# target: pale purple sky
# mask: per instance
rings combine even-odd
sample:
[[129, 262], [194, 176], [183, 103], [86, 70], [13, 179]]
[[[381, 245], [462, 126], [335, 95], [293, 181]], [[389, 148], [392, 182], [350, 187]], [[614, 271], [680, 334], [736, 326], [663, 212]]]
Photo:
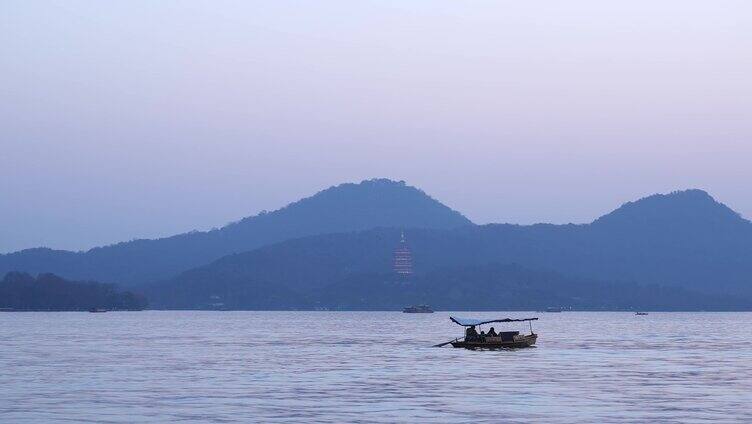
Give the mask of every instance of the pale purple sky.
[[616, 2], [599, 0], [555, 2], [426, 0], [374, 1], [60, 1], [3, 0], [0, 4], [0, 252], [38, 246], [79, 249], [135, 238], [164, 236], [193, 229], [207, 229], [265, 209], [270, 210], [337, 183], [376, 177], [405, 179], [479, 223], [587, 222], [629, 200], [653, 193], [692, 187], [702, 188], [749, 218], [752, 212], [752, 1], [635, 0]]

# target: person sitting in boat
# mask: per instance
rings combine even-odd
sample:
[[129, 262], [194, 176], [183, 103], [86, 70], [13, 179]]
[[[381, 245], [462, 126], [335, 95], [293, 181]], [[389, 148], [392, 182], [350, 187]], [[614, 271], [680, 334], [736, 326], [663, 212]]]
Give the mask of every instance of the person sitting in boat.
[[494, 327], [491, 327], [487, 335], [489, 337], [497, 337], [498, 335], [495, 331]]
[[479, 337], [475, 327], [467, 327], [466, 332], [466, 339], [467, 341], [471, 341], [476, 339]]

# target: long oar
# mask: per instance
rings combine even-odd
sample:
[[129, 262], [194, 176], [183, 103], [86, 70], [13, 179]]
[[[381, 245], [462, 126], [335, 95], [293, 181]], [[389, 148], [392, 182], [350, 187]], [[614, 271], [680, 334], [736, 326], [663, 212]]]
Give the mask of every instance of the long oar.
[[457, 338], [446, 342], [434, 345], [433, 347], [442, 347], [453, 342], [460, 340]]

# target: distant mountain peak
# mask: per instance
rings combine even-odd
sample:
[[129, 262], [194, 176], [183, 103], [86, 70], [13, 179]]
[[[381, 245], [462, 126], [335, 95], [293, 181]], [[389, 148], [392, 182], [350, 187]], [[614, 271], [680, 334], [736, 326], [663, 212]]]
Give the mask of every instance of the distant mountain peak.
[[312, 196], [301, 200], [304, 200], [331, 193], [342, 192], [359, 192], [375, 194], [381, 192], [389, 191], [423, 195], [424, 196], [434, 200], [423, 191], [413, 186], [407, 185], [404, 180], [397, 181], [385, 178], [373, 178], [364, 180], [358, 183], [347, 182], [332, 186], [318, 192]]
[[737, 213], [724, 204], [717, 201], [706, 191], [699, 189], [685, 189], [671, 192], [667, 194], [654, 194], [635, 201], [625, 203], [617, 209], [595, 220], [593, 224], [597, 226], [608, 225], [663, 224], [736, 224], [744, 222], [748, 222]]
[[[404, 180], [396, 181], [385, 178], [374, 178], [355, 183], [342, 183], [322, 190], [313, 195], [291, 203], [275, 211], [245, 218], [235, 224], [244, 224], [255, 220], [263, 215], [267, 218], [279, 215], [291, 215], [305, 211], [309, 213], [328, 213], [334, 215], [349, 212], [353, 214], [368, 215], [375, 221], [383, 221], [383, 226], [405, 226], [447, 228], [473, 224], [464, 215], [448, 207], [419, 189], [409, 185]], [[372, 227], [372, 225], [366, 225], [363, 229]], [[233, 224], [224, 228], [231, 228]]]
[[354, 183], [345, 183], [322, 190], [312, 196], [297, 201], [277, 210], [258, 214], [207, 232], [191, 232], [153, 240], [143, 239], [90, 249], [86, 252], [74, 252], [34, 249], [0, 256], [0, 272], [15, 270], [34, 272], [54, 272], [67, 278], [96, 280], [126, 284], [135, 284], [167, 278], [185, 270], [209, 263], [225, 255], [252, 250], [262, 246], [297, 238], [330, 233], [347, 233], [382, 227], [403, 228], [453, 229], [473, 224], [466, 217], [405, 182], [381, 178]]

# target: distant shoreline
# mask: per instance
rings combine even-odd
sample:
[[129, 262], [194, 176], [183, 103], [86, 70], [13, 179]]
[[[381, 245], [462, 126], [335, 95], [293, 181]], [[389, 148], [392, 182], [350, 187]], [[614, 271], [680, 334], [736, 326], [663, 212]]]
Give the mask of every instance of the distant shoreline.
[[[127, 312], [131, 313], [136, 312], [320, 312], [324, 313], [333, 312], [388, 312], [403, 313], [398, 309], [338, 309], [334, 310], [306, 309], [192, 309], [145, 309], [141, 310], [109, 310], [105, 312]], [[614, 309], [573, 309], [560, 312], [562, 313], [579, 312], [614, 312], [633, 313], [637, 312], [660, 313], [744, 313], [752, 312], [752, 309], [740, 310], [741, 309], [717, 310], [638, 310]], [[531, 312], [543, 316], [554, 314], [554, 316], [561, 313], [542, 312], [538, 312], [528, 309], [451, 309], [449, 310], [434, 310], [434, 313], [444, 313], [465, 312], [472, 313], [509, 312]], [[10, 310], [6, 309], [0, 309], [0, 313], [66, 312], [83, 313], [92, 313], [87, 310], [41, 310], [19, 309]]]

